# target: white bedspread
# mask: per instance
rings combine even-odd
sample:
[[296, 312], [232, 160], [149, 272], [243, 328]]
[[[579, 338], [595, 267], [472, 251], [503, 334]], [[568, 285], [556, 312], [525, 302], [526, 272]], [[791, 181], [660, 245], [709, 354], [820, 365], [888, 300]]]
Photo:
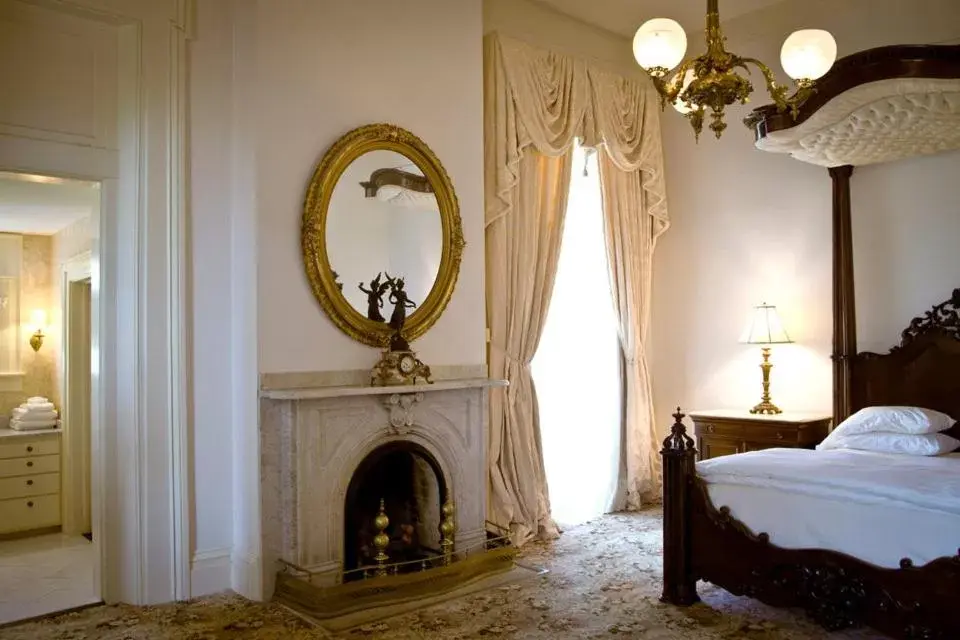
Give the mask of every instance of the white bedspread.
[[697, 463], [697, 471], [707, 484], [709, 497], [716, 507], [729, 506], [732, 515], [757, 533], [768, 533], [773, 544], [790, 549], [810, 548], [834, 550], [882, 567], [898, 567], [902, 558], [910, 558], [918, 567], [940, 557], [957, 555], [960, 544], [960, 454], [935, 457], [908, 456], [845, 450], [815, 451], [792, 449], [770, 449], [733, 456], [726, 456]]
[[916, 456], [876, 453], [853, 450], [836, 450], [816, 451], [801, 449], [769, 449], [732, 456], [724, 456], [697, 463], [697, 471], [706, 482], [782, 489], [810, 495], [837, 498], [864, 504], [893, 502], [960, 515], [960, 456], [954, 454], [943, 456]]

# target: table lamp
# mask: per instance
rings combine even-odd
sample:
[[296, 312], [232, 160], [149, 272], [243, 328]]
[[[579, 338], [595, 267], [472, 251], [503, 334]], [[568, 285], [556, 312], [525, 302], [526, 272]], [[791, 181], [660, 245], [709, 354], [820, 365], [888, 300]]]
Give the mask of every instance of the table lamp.
[[755, 307], [751, 324], [741, 340], [742, 343], [763, 345], [762, 350], [763, 361], [760, 365], [762, 372], [762, 385], [763, 391], [760, 403], [749, 410], [751, 414], [778, 414], [783, 411], [772, 403], [769, 389], [770, 383], [770, 371], [773, 365], [769, 361], [770, 347], [765, 345], [793, 343], [783, 328], [774, 305], [761, 304]]

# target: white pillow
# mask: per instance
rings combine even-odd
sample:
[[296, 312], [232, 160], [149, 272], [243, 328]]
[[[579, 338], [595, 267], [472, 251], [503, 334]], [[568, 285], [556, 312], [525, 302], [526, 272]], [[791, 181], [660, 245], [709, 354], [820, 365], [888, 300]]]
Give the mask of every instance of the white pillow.
[[879, 432], [839, 436], [834, 438], [832, 434], [817, 446], [817, 450], [840, 449], [852, 449], [885, 453], [925, 456], [935, 456], [949, 453], [960, 448], [960, 441], [942, 433], [926, 434], [906, 434]]
[[883, 432], [907, 434], [932, 434], [947, 430], [957, 422], [948, 415], [938, 411], [916, 407], [892, 406], [875, 406], [862, 409], [846, 419], [831, 432], [831, 434], [848, 435], [877, 432]]

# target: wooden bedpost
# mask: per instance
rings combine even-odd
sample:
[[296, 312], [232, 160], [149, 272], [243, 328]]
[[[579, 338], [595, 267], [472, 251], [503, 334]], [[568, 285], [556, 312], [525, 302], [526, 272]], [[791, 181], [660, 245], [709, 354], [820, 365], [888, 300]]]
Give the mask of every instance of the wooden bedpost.
[[829, 168], [833, 189], [833, 354], [834, 402], [833, 406], [834, 426], [852, 414], [851, 399], [851, 373], [856, 350], [856, 330], [853, 253], [850, 193], [850, 180], [854, 167], [849, 165]]
[[696, 449], [682, 422], [684, 416], [678, 407], [674, 416], [675, 422], [671, 429], [671, 434], [664, 440], [661, 452], [663, 472], [663, 590], [660, 601], [681, 606], [691, 605], [699, 601], [691, 561], [692, 541], [690, 536], [691, 524], [690, 504], [692, 484], [695, 473], [695, 463]]

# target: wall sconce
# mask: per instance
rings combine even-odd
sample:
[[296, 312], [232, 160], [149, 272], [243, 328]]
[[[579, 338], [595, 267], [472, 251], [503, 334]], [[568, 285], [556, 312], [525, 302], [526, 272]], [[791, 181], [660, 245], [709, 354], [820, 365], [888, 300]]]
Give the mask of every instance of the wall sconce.
[[46, 311], [37, 309], [31, 312], [31, 326], [36, 329], [28, 342], [35, 352], [38, 352], [43, 343], [44, 335], [43, 330], [46, 326]]

